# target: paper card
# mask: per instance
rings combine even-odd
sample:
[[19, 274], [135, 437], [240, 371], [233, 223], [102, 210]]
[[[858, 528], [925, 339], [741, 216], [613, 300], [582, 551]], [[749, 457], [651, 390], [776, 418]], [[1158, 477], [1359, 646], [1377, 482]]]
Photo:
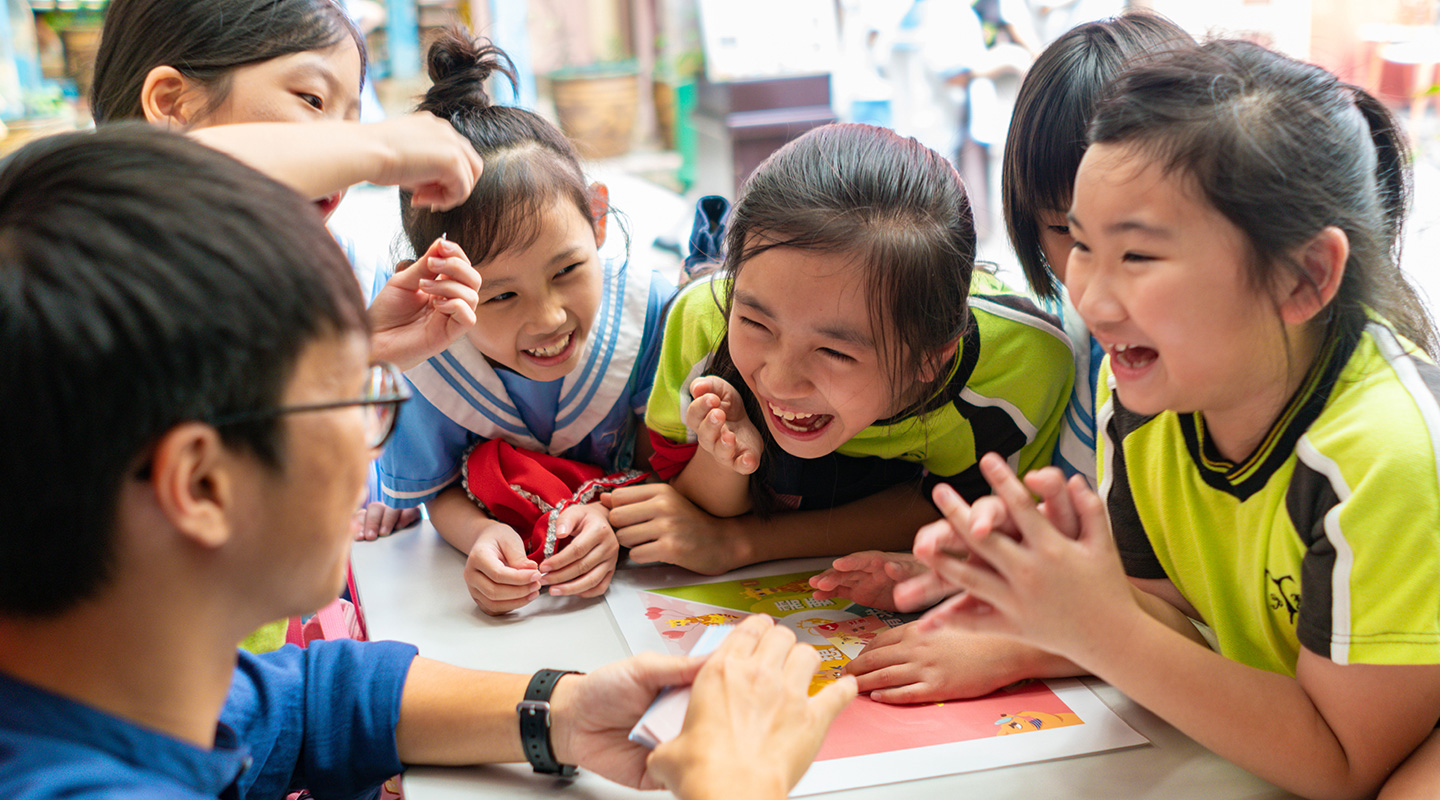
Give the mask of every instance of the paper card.
[[[691, 686], [675, 686], [664, 689], [655, 699], [628, 736], [629, 740], [652, 749], [662, 743], [678, 736], [682, 728], [691, 693]], [[733, 629], [733, 625], [708, 626], [689, 654], [695, 656], [702, 656], [714, 651]]]
[[[799, 796], [1087, 754], [1148, 743], [1077, 680], [1030, 681], [978, 699], [895, 707], [859, 697], [835, 721], [812, 767], [792, 794]], [[839, 677], [848, 661], [882, 630], [905, 622], [909, 618], [840, 600], [815, 601], [807, 579], [828, 566], [828, 558], [762, 564], [712, 579], [670, 566], [619, 570], [605, 598], [632, 652], [691, 653], [712, 626], [731, 626], [753, 613], [767, 613], [796, 632], [797, 639], [816, 648], [823, 661], [811, 684], [812, 693]]]

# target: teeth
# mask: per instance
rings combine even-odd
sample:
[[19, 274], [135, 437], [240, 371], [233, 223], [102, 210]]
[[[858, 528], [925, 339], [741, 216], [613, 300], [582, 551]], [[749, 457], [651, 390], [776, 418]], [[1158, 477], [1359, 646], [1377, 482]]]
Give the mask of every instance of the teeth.
[[817, 415], [786, 411], [779, 408], [773, 404], [767, 404], [772, 412], [783, 420], [790, 421], [804, 420], [807, 421], [812, 419]]
[[545, 358], [552, 357], [561, 353], [568, 345], [571, 339], [571, 334], [567, 334], [563, 339], [556, 344], [546, 348], [539, 348], [524, 351], [536, 357]]

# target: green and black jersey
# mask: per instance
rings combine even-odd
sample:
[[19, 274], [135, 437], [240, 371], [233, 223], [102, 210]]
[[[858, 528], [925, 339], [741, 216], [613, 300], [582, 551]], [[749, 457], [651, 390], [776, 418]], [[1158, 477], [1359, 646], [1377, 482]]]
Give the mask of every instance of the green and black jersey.
[[1202, 415], [1194, 413], [1142, 416], [1125, 409], [1106, 360], [1098, 402], [1100, 485], [1126, 571], [1136, 578], [1169, 578], [1215, 631], [1222, 654], [1252, 666], [1294, 676], [1300, 645], [1339, 664], [1440, 664], [1440, 435], [1440, 368], [1380, 319], [1373, 318], [1357, 341], [1332, 341], [1255, 453], [1243, 463], [1226, 462], [1207, 439]]
[[[778, 463], [770, 472], [772, 488], [796, 508], [822, 508], [842, 504], [919, 476], [923, 471], [954, 486], [970, 500], [990, 492], [978, 469], [978, 456], [991, 451], [1000, 453], [1021, 473], [1050, 464], [1074, 376], [1069, 341], [1056, 318], [1040, 310], [1025, 295], [1011, 290], [993, 276], [977, 271], [972, 281], [969, 308], [971, 318], [943, 396], [925, 413], [875, 422], [824, 459], [798, 459], [782, 452], [766, 454]], [[684, 412], [690, 401], [689, 383], [705, 373], [725, 331], [722, 302], [729, 283], [717, 278], [686, 285], [671, 308], [646, 418], [650, 430], [677, 446], [696, 439], [684, 422]]]

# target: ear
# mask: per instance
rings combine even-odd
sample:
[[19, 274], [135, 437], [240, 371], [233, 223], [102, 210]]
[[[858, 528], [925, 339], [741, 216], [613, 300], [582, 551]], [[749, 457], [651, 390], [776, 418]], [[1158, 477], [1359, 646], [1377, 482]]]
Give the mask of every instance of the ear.
[[608, 188], [604, 183], [595, 182], [589, 185], [589, 199], [590, 213], [595, 233], [597, 248], [602, 247], [606, 238], [608, 214], [610, 209]]
[[149, 70], [141, 89], [141, 106], [147, 121], [178, 130], [185, 130], [198, 118], [204, 96], [198, 85], [171, 66], [159, 66]]
[[1300, 265], [1307, 279], [1296, 278], [1289, 284], [1280, 300], [1281, 319], [1288, 325], [1302, 325], [1318, 315], [1334, 300], [1343, 279], [1349, 252], [1348, 237], [1338, 227], [1328, 226], [1294, 252], [1294, 261]]
[[941, 350], [926, 358], [920, 370], [919, 379], [921, 384], [928, 384], [940, 377], [942, 373], [948, 373], [953, 364], [961, 339], [957, 338]]
[[161, 437], [153, 452], [149, 477], [159, 507], [171, 524], [185, 537], [201, 548], [213, 550], [223, 546], [231, 537], [230, 517], [235, 505], [233, 468], [235, 463], [214, 427], [197, 422], [179, 424]]

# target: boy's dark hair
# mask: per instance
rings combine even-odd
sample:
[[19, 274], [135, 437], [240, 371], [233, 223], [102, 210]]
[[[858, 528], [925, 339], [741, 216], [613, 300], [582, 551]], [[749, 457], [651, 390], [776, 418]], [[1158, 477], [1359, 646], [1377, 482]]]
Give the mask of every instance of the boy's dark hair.
[[1175, 47], [1195, 44], [1191, 36], [1166, 18], [1150, 12], [1132, 11], [1110, 19], [1078, 25], [1051, 43], [1029, 69], [1018, 93], [1008, 133], [1002, 168], [1002, 202], [1008, 236], [1034, 293], [1051, 299], [1059, 295], [1059, 283], [1041, 249], [1039, 214], [1051, 210], [1068, 211], [1073, 193], [1075, 176], [1087, 146], [1086, 128], [1106, 84], [1136, 58]]
[[1353, 338], [1364, 328], [1368, 306], [1387, 318], [1404, 335], [1428, 353], [1434, 353], [1434, 328], [1415, 292], [1398, 268], [1400, 235], [1409, 200], [1409, 156], [1405, 135], [1387, 108], [1363, 89], [1343, 83], [1325, 70], [1242, 41], [1218, 40], [1190, 49], [1173, 51], [1117, 77], [1099, 106], [1090, 127], [1090, 142], [1132, 146], [1170, 171], [1191, 177], [1202, 197], [1243, 233], [1250, 251], [1249, 278], [1254, 287], [1267, 290], [1284, 270], [1308, 282], [1310, 276], [1290, 255], [1328, 226], [1338, 227], [1349, 239], [1349, 253], [1344, 276], [1329, 313], [1330, 332]]
[[227, 98], [232, 70], [291, 54], [332, 47], [349, 37], [359, 48], [363, 81], [366, 59], [366, 41], [337, 0], [112, 0], [106, 12], [90, 96], [91, 112], [97, 124], [124, 119], [144, 119], [140, 96], [148, 73], [158, 66], [170, 66], [206, 87], [212, 99], [201, 117], [216, 110]]
[[441, 213], [411, 206], [409, 193], [401, 192], [401, 208], [405, 234], [414, 254], [422, 253], [443, 233], [456, 242], [477, 266], [508, 250], [528, 247], [540, 236], [539, 218], [557, 200], [574, 204], [585, 220], [591, 220], [590, 194], [575, 148], [560, 130], [534, 112], [520, 108], [493, 104], [485, 84], [496, 73], [516, 85], [514, 66], [502, 50], [482, 38], [474, 38], [462, 27], [456, 26], [441, 32], [428, 48], [428, 70], [433, 83], [417, 108], [447, 120], [470, 141], [484, 161], [484, 169], [466, 203]]
[[[322, 337], [369, 330], [364, 305], [348, 262], [310, 205], [298, 195], [235, 161], [184, 138], [138, 122], [45, 139], [21, 149], [0, 166], [0, 353], [0, 497], [9, 517], [0, 536], [0, 615], [39, 616], [59, 614], [103, 589], [112, 568], [114, 515], [122, 483], [144, 473], [150, 447], [178, 423], [277, 406], [304, 347]], [[220, 429], [224, 441], [275, 467], [283, 461], [283, 441], [274, 418]]]
[[[916, 377], [964, 335], [969, 318], [967, 303], [976, 250], [976, 236], [970, 204], [960, 177], [945, 158], [911, 138], [904, 138], [887, 129], [861, 124], [834, 124], [817, 128], [783, 146], [764, 161], [745, 182], [728, 224], [722, 276], [733, 281], [754, 256], [777, 247], [832, 253], [862, 268], [868, 290], [870, 320], [893, 393], [906, 401], [895, 417], [925, 412], [943, 403], [950, 370], [941, 364], [928, 385], [916, 385]], [[744, 396], [750, 420], [761, 420], [763, 413], [729, 358], [728, 334], [718, 347], [710, 372], [728, 380]], [[774, 499], [765, 488], [766, 458], [751, 480], [753, 506], [761, 514], [774, 510]], [[758, 425], [768, 451], [775, 447], [764, 424]], [[728, 292], [722, 303], [728, 321], [731, 302]]]

